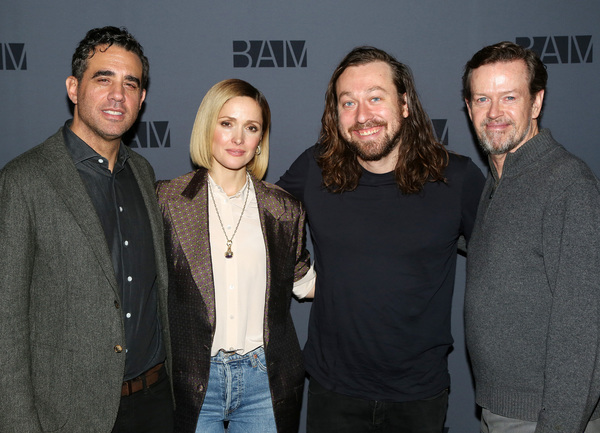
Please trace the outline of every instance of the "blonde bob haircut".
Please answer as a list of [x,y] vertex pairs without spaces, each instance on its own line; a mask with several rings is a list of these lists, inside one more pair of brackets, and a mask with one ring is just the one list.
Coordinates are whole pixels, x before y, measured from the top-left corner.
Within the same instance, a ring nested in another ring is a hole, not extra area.
[[262,93],[250,84],[240,79],[228,79],[215,84],[205,95],[199,107],[193,127],[190,143],[190,154],[192,162],[199,167],[210,169],[212,164],[212,143],[219,113],[226,102],[235,97],[250,97],[258,103],[262,114],[262,138],[260,142],[260,154],[255,155],[247,166],[247,170],[259,180],[263,178],[268,167],[269,151],[269,137],[271,116],[268,102]]

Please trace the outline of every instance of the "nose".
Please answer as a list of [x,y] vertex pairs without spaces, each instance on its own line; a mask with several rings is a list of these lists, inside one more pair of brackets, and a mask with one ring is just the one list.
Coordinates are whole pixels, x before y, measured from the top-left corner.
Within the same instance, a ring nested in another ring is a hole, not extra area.
[[356,119],[358,123],[363,124],[370,120],[372,116],[371,112],[369,108],[366,104],[360,103],[357,105],[356,112]]
[[239,128],[235,128],[233,132],[232,140],[234,144],[239,145],[243,143],[244,139],[243,135],[243,131]]
[[109,95],[109,99],[113,100],[117,102],[123,102],[125,99],[125,94],[122,83],[114,83],[111,87]]
[[488,113],[488,117],[492,119],[494,119],[502,116],[503,112],[500,105],[500,102],[496,100],[496,101],[492,100],[489,107]]

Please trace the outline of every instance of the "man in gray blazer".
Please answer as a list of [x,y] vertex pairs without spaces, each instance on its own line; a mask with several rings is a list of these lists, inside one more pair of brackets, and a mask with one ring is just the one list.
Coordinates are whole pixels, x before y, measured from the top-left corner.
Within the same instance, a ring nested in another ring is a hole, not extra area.
[[134,123],[145,98],[148,76],[148,62],[138,42],[124,29],[105,27],[89,31],[73,54],[72,75],[66,79],[67,94],[74,105],[74,116],[52,137],[7,164],[0,174],[0,346],[0,432],[48,432],[172,432],[173,399],[169,377],[170,345],[166,313],[166,290],[167,282],[162,223],[154,192],[154,173],[148,162],[121,143],[121,137]]

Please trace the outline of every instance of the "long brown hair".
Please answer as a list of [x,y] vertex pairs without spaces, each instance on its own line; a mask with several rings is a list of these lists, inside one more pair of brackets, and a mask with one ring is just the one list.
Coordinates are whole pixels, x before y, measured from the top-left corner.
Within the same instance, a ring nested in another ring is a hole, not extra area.
[[364,46],[355,48],[343,59],[334,72],[328,85],[320,135],[317,161],[323,173],[323,182],[327,189],[337,193],[354,190],[358,185],[362,170],[355,154],[340,135],[336,84],[339,77],[348,67],[361,65],[381,60],[391,67],[394,81],[398,94],[400,105],[406,103],[408,110],[408,117],[401,122],[399,144],[399,155],[395,170],[396,181],[399,188],[405,194],[419,193],[426,182],[446,181],[444,171],[448,163],[448,151],[435,137],[431,121],[422,107],[417,95],[412,75],[409,68],[384,51],[373,47]]

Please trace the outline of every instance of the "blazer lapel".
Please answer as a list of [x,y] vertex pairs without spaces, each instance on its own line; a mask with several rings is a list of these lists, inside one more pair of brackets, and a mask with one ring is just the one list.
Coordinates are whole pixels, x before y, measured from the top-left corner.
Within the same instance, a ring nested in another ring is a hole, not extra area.
[[276,228],[277,222],[284,213],[285,209],[284,204],[271,194],[266,186],[259,180],[251,176],[255,188],[260,219],[266,250],[266,287],[264,324],[263,322],[264,335],[263,335],[265,347],[268,345],[270,335],[268,323],[268,315],[271,299],[271,293],[273,277],[272,272],[273,267],[271,261],[277,259],[278,255],[277,249],[279,237]]
[[60,196],[89,241],[88,245],[94,252],[99,264],[103,270],[116,295],[120,296],[110,254],[99,218],[68,152],[62,138],[62,129],[55,135],[56,139],[47,149],[47,156],[48,164],[41,168],[48,182]]
[[208,314],[211,325],[214,329],[215,323],[215,302],[211,252],[210,247],[208,213],[207,170],[199,169],[179,196],[168,203],[170,217],[179,242],[189,264],[191,273],[195,283],[203,298],[208,310]]
[[135,157],[131,156],[128,161],[142,195],[147,212],[151,227],[155,252],[156,267],[157,271],[157,276],[160,280],[160,287],[166,287],[167,276],[165,274],[166,264],[166,260],[163,252],[164,248],[164,238],[163,223],[155,192],[154,185],[155,180],[150,173],[145,172],[138,167]]

